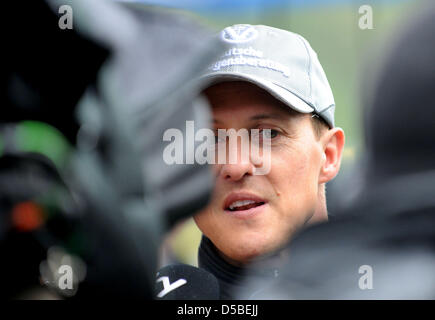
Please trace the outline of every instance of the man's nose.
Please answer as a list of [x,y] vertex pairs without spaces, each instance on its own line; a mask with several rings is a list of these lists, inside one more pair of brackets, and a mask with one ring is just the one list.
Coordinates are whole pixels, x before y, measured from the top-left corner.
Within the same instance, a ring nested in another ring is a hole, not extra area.
[[226,149],[224,153],[225,163],[220,165],[219,176],[227,181],[239,181],[244,177],[250,175],[254,175],[255,167],[251,160],[249,138],[249,132],[238,132],[240,136],[235,135],[231,137],[231,134],[235,134],[235,132],[231,132],[224,145],[219,148],[218,153],[222,152],[223,149]]
[[220,172],[220,176],[225,180],[228,181],[234,181],[234,182],[238,181],[242,179],[246,176],[253,175],[254,171],[254,167],[252,163],[250,162],[239,162],[235,164],[226,164],[222,165]]

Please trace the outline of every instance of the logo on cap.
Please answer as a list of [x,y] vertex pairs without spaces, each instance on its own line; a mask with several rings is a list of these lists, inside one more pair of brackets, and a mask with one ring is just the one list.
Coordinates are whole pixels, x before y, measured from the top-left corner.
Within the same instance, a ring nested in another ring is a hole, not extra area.
[[222,39],[225,41],[232,43],[242,43],[250,41],[257,37],[258,33],[258,32],[253,26],[249,25],[234,25],[236,26],[232,26],[225,28],[222,32]]

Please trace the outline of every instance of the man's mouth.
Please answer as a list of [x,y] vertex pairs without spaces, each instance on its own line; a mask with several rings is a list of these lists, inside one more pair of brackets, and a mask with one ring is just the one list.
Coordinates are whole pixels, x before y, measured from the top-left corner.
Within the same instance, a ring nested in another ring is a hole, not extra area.
[[260,197],[250,193],[242,192],[234,192],[227,196],[224,202],[223,208],[225,211],[234,212],[244,211],[244,212],[248,213],[252,211],[251,209],[265,205],[267,202],[266,200]]
[[238,200],[240,201],[235,201],[229,205],[226,209],[226,210],[233,211],[238,211],[247,210],[255,207],[260,206],[265,204],[265,202],[258,202],[251,200]]

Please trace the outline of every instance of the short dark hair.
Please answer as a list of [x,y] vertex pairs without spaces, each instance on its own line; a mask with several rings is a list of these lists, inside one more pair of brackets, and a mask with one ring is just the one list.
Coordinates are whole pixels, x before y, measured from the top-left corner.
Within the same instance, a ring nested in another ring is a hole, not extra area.
[[311,120],[315,134],[318,139],[319,139],[324,132],[330,129],[330,128],[326,121],[321,117],[315,113],[312,113]]

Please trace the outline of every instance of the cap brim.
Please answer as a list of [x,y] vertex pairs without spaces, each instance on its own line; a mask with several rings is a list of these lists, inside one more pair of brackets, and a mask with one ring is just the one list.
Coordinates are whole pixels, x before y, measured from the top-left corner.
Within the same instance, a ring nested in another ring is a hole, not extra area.
[[238,80],[246,81],[254,84],[260,87],[265,90],[273,96],[287,105],[294,110],[301,113],[310,113],[316,110],[308,104],[303,100],[296,95],[289,91],[277,85],[270,81],[252,75],[248,75],[235,72],[215,72],[202,76],[201,80],[205,81],[207,86],[210,86],[222,82]]

